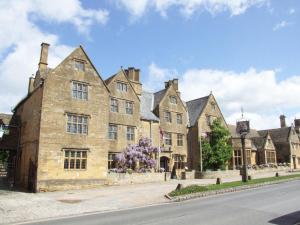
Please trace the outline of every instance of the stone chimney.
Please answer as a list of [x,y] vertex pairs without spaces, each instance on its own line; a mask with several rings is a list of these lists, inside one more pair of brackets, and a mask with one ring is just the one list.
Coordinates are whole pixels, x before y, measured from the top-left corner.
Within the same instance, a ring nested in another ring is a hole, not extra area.
[[48,54],[49,44],[47,43],[42,43],[41,46],[40,60],[39,63],[39,70],[45,70],[47,69],[48,61]]
[[136,93],[140,96],[142,92],[142,84],[140,82],[140,69],[139,69],[132,67],[127,67],[129,68],[124,70],[125,74],[133,87]]
[[34,84],[35,78],[34,77],[30,77],[29,79],[28,90],[28,94],[30,94],[34,89]]
[[165,83],[165,87],[166,89],[172,85],[173,85],[173,87],[179,96],[180,96],[179,87],[179,83],[177,78],[173,78],[175,79],[167,81]]
[[299,135],[300,133],[300,119],[295,119],[294,121],[295,127],[295,129]]
[[280,115],[280,124],[281,128],[286,127],[286,116],[284,115]]

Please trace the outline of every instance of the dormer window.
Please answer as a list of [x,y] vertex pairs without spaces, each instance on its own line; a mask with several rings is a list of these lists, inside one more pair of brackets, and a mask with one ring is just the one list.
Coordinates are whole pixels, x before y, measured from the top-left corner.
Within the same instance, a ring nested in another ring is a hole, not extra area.
[[128,88],[127,84],[126,83],[118,82],[117,83],[117,90],[121,91],[122,92],[127,92]]
[[171,104],[177,104],[177,100],[176,96],[171,96],[169,97],[170,99]]
[[75,60],[75,69],[79,71],[84,71],[85,70],[85,66],[83,61],[81,61]]

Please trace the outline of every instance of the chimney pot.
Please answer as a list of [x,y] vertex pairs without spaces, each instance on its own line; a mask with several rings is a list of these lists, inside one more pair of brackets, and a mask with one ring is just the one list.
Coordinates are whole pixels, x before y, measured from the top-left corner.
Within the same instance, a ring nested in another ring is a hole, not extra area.
[[40,60],[39,63],[39,70],[47,69],[48,61],[48,50],[50,45],[47,43],[42,43],[41,46]]
[[281,128],[286,127],[286,116],[284,115],[280,115],[280,124]]

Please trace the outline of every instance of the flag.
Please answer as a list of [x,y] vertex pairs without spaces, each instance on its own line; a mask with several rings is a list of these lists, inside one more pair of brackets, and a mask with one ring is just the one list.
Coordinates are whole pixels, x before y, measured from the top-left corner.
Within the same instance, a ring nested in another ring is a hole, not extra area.
[[162,142],[164,135],[164,133],[161,127],[159,127],[160,139]]

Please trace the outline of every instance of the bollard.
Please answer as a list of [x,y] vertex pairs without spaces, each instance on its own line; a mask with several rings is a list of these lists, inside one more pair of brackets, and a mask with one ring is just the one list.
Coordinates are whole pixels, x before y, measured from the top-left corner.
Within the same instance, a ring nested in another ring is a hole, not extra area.
[[248,176],[248,180],[252,180],[252,178],[249,174]]
[[179,183],[176,188],[175,190],[177,191],[183,189],[183,185]]
[[222,182],[221,178],[217,178],[216,181],[217,186],[218,185],[222,183]]
[[279,173],[277,172],[276,171],[275,177],[279,177]]

